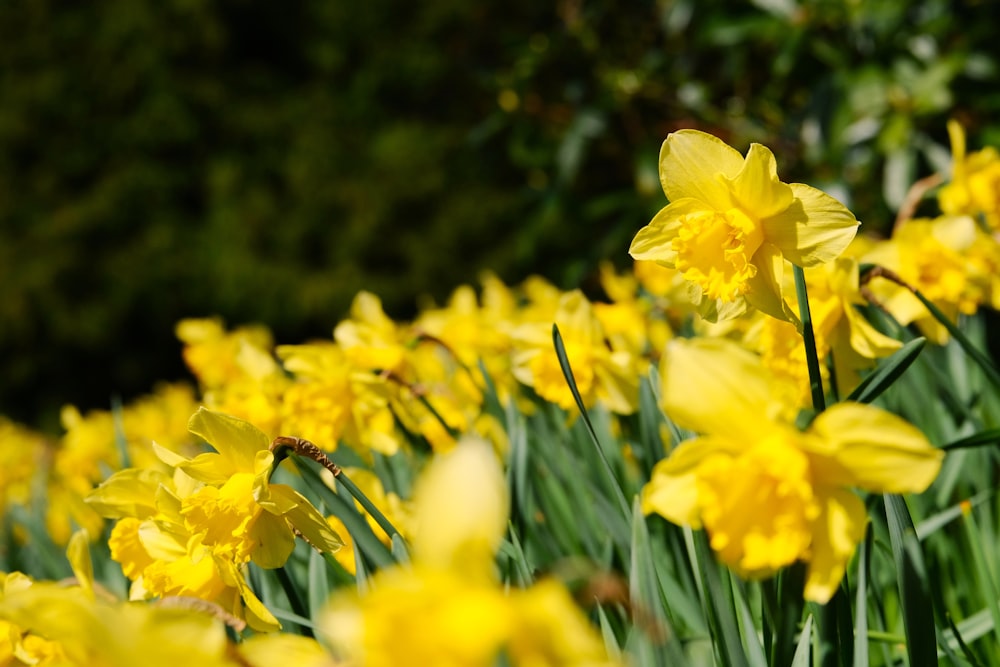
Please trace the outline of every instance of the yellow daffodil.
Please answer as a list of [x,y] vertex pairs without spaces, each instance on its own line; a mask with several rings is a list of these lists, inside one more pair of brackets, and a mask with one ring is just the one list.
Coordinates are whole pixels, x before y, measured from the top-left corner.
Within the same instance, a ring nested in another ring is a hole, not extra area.
[[132,597],[191,596],[217,603],[237,618],[246,618],[256,630],[273,630],[280,626],[248,586],[242,571],[249,560],[264,568],[281,567],[293,549],[295,534],[300,534],[316,549],[333,552],[341,546],[341,540],[318,511],[290,486],[268,482],[275,461],[267,435],[246,421],[201,408],[189,421],[189,429],[216,449],[190,459],[156,446],[156,450],[164,462],[175,469],[173,477],[155,470],[126,469],[112,476],[88,496],[88,502],[107,517],[119,519],[109,541],[113,559],[121,563],[124,573],[134,581]]
[[638,394],[638,379],[635,355],[625,350],[609,350],[601,324],[595,315],[591,304],[578,289],[560,296],[557,309],[545,319],[520,325],[512,334],[515,345],[513,356],[513,374],[525,385],[533,387],[539,396],[568,410],[573,410],[576,404],[562,371],[553,345],[552,321],[558,325],[577,386],[585,404],[589,406],[601,399],[610,410],[620,414],[631,414],[637,408]]
[[399,451],[404,436],[398,431],[391,408],[391,390],[386,379],[354,365],[341,347],[331,341],[302,345],[279,346],[276,351],[284,366],[295,377],[282,398],[283,433],[295,433],[329,451],[334,451],[342,441],[363,456],[370,457],[371,450],[389,456]]
[[466,439],[448,454],[436,455],[418,482],[414,497],[415,513],[411,564],[380,570],[372,579],[367,593],[337,592],[320,618],[318,632],[352,663],[378,667],[406,664],[431,664],[449,667],[487,667],[495,664],[502,651],[511,665],[611,665],[600,639],[560,584],[549,580],[524,591],[505,591],[496,579],[494,557],[505,532],[509,514],[505,475],[491,447],[484,441]]
[[[877,359],[887,356],[901,347],[900,342],[881,333],[873,327],[855,307],[866,303],[860,292],[858,262],[853,258],[841,257],[834,261],[806,270],[805,274],[818,356],[822,359],[832,353],[838,394],[845,395],[860,382],[859,370],[873,367]],[[789,388],[798,387],[797,403],[803,407],[811,406],[810,384],[802,335],[793,324],[761,315],[746,333],[745,344],[760,353],[763,363],[772,374],[787,381]],[[829,375],[824,364],[821,369],[825,383]],[[797,297],[789,301],[797,308]]]
[[726,340],[672,341],[662,361],[662,399],[665,412],[681,426],[703,434],[678,446],[669,457],[657,464],[641,495],[643,512],[660,514],[674,523],[705,529],[720,559],[740,574],[753,578],[766,577],[799,560],[809,563],[804,597],[823,604],[833,595],[844,574],[847,563],[863,534],[867,518],[863,503],[852,489],[892,493],[921,492],[936,478],[944,454],[931,446],[920,431],[893,415],[868,405],[840,403],[820,414],[805,431],[798,431],[789,420],[789,410],[774,399],[769,389],[770,378],[756,356]]
[[942,187],[937,196],[942,212],[947,215],[969,215],[977,218],[981,216],[988,228],[995,231],[1000,229],[1000,153],[993,147],[987,147],[971,154],[966,154],[966,139],[964,129],[957,121],[951,120],[947,126],[952,148],[952,168],[951,181]]
[[677,269],[690,283],[694,299],[707,319],[726,319],[743,313],[748,304],[774,317],[796,321],[796,317],[782,297],[782,276],[784,260],[805,267],[833,260],[846,248],[857,232],[858,221],[841,203],[817,189],[799,183],[785,184],[778,179],[775,159],[770,150],[759,144],[752,144],[745,158],[715,136],[693,130],[683,130],[669,134],[660,152],[660,180],[669,202],[634,238],[629,252],[635,259],[654,260]]
[[277,435],[280,422],[280,397],[288,381],[271,352],[273,345],[270,330],[258,325],[241,327],[227,333],[219,319],[185,319],[176,326],[176,335],[185,345],[182,352],[186,363],[198,379],[202,389],[204,403],[212,409],[251,421],[270,435]]
[[[912,219],[896,228],[891,239],[879,243],[863,256],[862,261],[890,269],[909,285],[918,290],[954,321],[960,313],[971,315],[987,296],[982,280],[977,281],[977,269],[970,259],[978,247],[976,241],[982,234],[971,217],[964,216],[945,216],[934,219]],[[869,282],[869,288],[881,304],[902,325],[915,323],[927,338],[938,344],[946,343],[950,335],[910,290],[886,279],[878,278]]]

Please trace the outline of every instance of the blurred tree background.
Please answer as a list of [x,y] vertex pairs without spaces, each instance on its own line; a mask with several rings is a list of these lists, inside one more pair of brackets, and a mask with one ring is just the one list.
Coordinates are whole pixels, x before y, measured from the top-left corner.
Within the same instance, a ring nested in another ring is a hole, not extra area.
[[488,268],[510,283],[539,272],[565,288],[587,282],[602,258],[626,265],[629,239],[664,202],[657,178],[656,154],[667,132],[687,126],[714,132],[740,149],[757,140],[775,150],[782,178],[824,187],[846,201],[870,229],[885,229],[911,180],[948,166],[945,120],[957,116],[969,129],[971,147],[1000,142],[1000,92],[993,1],[847,1],[597,0],[430,0],[426,2],[315,0],[279,4],[262,0],[113,0],[97,3],[8,0],[0,5],[0,412],[38,426],[54,427],[61,404],[107,408],[112,397],[147,392],[157,380],[185,377],[173,326],[182,317],[220,314],[230,324],[267,323],[282,343],[327,336],[362,287],[381,295],[390,316],[409,318],[421,298],[441,299]]

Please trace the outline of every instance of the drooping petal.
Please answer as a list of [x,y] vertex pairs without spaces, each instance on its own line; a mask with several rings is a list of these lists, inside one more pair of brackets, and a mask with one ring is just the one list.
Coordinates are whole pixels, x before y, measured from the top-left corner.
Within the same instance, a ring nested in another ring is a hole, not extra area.
[[790,186],[795,197],[791,204],[782,212],[761,221],[767,241],[777,246],[786,259],[797,265],[805,267],[827,262],[839,256],[855,237],[859,223],[853,214],[842,204],[831,196],[815,188],[802,184],[794,183]]
[[777,319],[790,322],[799,327],[799,319],[784,298],[782,286],[784,282],[784,274],[786,261],[777,247],[769,243],[764,243],[754,256],[753,263],[758,268],[756,275],[749,280],[750,288],[746,295],[747,302],[758,310]]
[[272,569],[280,567],[285,564],[294,548],[295,542],[294,535],[285,518],[280,516],[276,516],[268,512],[261,512],[251,526],[249,531],[251,540],[258,545],[252,552],[252,559],[255,564],[266,569]]
[[103,516],[109,518],[134,517],[144,519],[156,513],[155,492],[160,485],[168,482],[169,478],[165,473],[152,469],[129,468],[115,473],[102,483],[85,498],[85,502]]
[[275,502],[275,506],[287,507],[283,514],[285,518],[304,538],[313,547],[323,552],[335,552],[343,545],[343,541],[325,519],[307,499],[290,487],[282,484],[271,484],[270,489],[270,497]]
[[776,161],[771,151],[762,145],[754,143],[750,148],[742,168],[736,176],[728,179],[733,197],[744,212],[758,220],[765,219],[783,212],[793,201],[793,192],[789,185],[781,182],[778,177]]
[[674,339],[666,346],[661,363],[661,402],[668,416],[680,426],[701,433],[724,436],[736,440],[755,434],[771,426],[768,416],[770,388],[768,377],[758,357],[735,343],[722,339],[699,338],[695,339]]
[[202,407],[190,419],[188,425],[189,431],[200,437],[215,448],[231,469],[231,473],[240,472],[253,472],[256,453],[260,450],[268,448],[270,442],[266,434],[250,423],[232,416],[208,410]]
[[695,198],[715,206],[723,206],[722,211],[729,207],[730,193],[726,182],[718,178],[720,174],[726,177],[735,177],[742,169],[744,160],[740,153],[715,136],[695,130],[685,129],[669,134],[661,148],[659,162],[659,174],[664,193],[671,202],[688,197]]
[[843,577],[847,562],[852,556],[857,545],[864,536],[867,518],[864,506],[860,499],[847,489],[829,488],[822,491],[819,498],[821,511],[814,524],[813,538],[804,595],[806,600],[824,604],[834,595]]
[[814,460],[817,482],[825,485],[843,487],[857,487],[871,491],[892,493],[921,492],[931,484],[939,472],[944,455],[942,451],[933,447],[921,431],[897,416],[872,406],[854,403],[840,403],[828,409],[815,419],[807,432],[816,435],[817,439],[807,439],[817,456]]

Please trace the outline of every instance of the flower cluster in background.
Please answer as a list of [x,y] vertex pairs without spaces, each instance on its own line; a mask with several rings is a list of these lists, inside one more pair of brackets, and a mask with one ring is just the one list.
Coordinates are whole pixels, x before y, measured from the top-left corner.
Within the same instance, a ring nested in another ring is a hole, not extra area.
[[[882,369],[913,362],[913,338],[927,337],[929,353],[955,360],[955,327],[1000,304],[999,154],[992,148],[969,154],[960,126],[952,125],[953,177],[937,191],[940,217],[901,218],[889,239],[869,237],[848,208],[813,187],[781,182],[774,154],[755,143],[745,157],[713,136],[691,130],[670,134],[661,153],[661,181],[670,203],[633,239],[631,271],[602,267],[599,294],[562,290],[539,277],[511,287],[490,274],[405,323],[388,318],[375,294],[359,292],[347,317],[323,340],[278,345],[262,324],[229,329],[218,319],[184,319],[175,329],[197,387],[172,383],[133,403],[84,414],[68,405],[62,413],[64,435],[54,440],[0,419],[0,540],[0,664],[127,665],[154,650],[159,661],[212,665],[272,664],[272,656],[297,656],[300,664],[595,665],[693,660],[706,636],[717,657],[727,656],[698,575],[697,534],[743,586],[805,567],[796,599],[831,604],[872,524],[873,497],[926,491],[945,470],[949,481],[935,493],[941,510],[972,496],[939,446],[998,424],[997,406],[981,391],[982,371],[965,364],[956,405],[930,429],[920,406],[906,400],[907,379],[883,381],[881,398],[865,394]],[[953,367],[937,364],[927,371],[947,385]]]

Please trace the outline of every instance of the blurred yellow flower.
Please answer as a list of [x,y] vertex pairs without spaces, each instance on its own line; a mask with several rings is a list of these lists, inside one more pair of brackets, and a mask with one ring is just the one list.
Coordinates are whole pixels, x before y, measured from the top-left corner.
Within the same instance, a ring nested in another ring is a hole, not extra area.
[[953,159],[951,181],[942,187],[938,194],[939,204],[943,213],[947,215],[968,215],[982,218],[988,228],[995,231],[1000,229],[1000,153],[993,147],[987,147],[971,154],[966,154],[966,139],[964,129],[957,121],[951,120],[947,126],[951,142]]
[[796,321],[796,316],[783,300],[782,286],[783,259],[804,267],[834,260],[856,235],[858,222],[850,211],[829,195],[807,185],[780,182],[772,152],[760,144],[752,144],[746,158],[714,136],[694,130],[683,130],[669,134],[660,152],[660,180],[669,202],[633,239],[629,253],[636,259],[654,260],[677,269],[691,284],[693,300],[700,305],[701,314],[712,321],[739,316],[749,305],[777,318]]
[[667,414],[681,426],[703,434],[683,443],[655,467],[651,479],[642,492],[642,511],[659,514],[676,523],[704,529],[721,560],[739,573],[750,578],[766,577],[799,560],[808,563],[805,598],[824,604],[834,593],[868,521],[863,503],[851,489],[895,493],[923,491],[935,479],[944,456],[917,429],[891,414],[867,405],[840,403],[820,414],[805,431],[798,431],[788,419],[791,412],[769,392],[769,375],[753,354],[726,340],[699,339],[687,341],[675,340],[668,347],[662,363],[662,400]]
[[609,350],[601,322],[595,315],[591,304],[578,289],[560,296],[555,312],[539,322],[527,322],[517,327],[512,334],[515,346],[513,354],[513,373],[518,380],[534,389],[539,396],[568,410],[575,410],[575,402],[561,368],[553,345],[552,322],[557,323],[576,384],[585,405],[592,406],[600,399],[611,410],[619,414],[631,414],[638,406],[638,379],[635,354],[626,350]]
[[370,590],[363,595],[353,590],[336,593],[319,620],[318,632],[351,662],[372,667],[392,667],[405,664],[431,664],[446,667],[490,667],[503,651],[512,665],[538,666],[573,665],[610,665],[602,642],[561,585],[548,581],[523,591],[505,591],[496,579],[494,556],[506,530],[509,514],[505,475],[491,447],[485,441],[465,439],[447,454],[436,455],[418,481],[414,496],[415,513],[412,544],[412,564],[380,570],[370,581]]
[[[890,269],[909,285],[918,290],[953,321],[962,313],[968,315],[975,312],[980,302],[988,300],[992,285],[983,281],[971,259],[985,248],[976,241],[983,236],[970,216],[964,215],[909,220],[895,229],[892,238],[875,245],[860,260]],[[870,281],[868,287],[884,308],[902,325],[916,324],[926,337],[937,344],[944,344],[950,338],[947,330],[907,288],[885,279],[880,278]],[[994,249],[997,243],[990,241]]]

